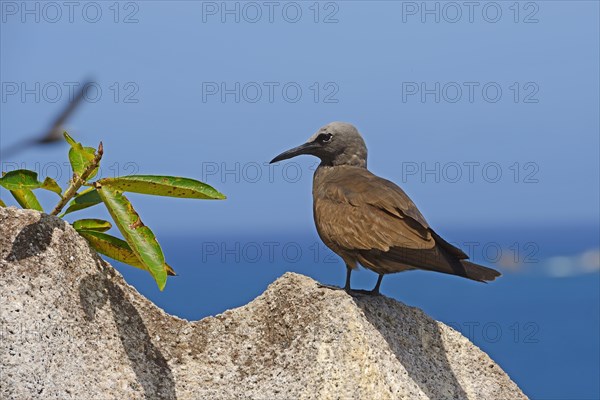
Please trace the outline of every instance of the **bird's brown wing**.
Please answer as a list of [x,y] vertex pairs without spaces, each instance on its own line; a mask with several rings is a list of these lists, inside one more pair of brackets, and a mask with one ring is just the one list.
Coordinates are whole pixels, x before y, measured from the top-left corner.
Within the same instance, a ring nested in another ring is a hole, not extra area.
[[379,273],[390,273],[416,268],[456,275],[480,281],[490,281],[500,275],[497,271],[465,261],[468,258],[466,254],[443,239],[432,230],[409,197],[395,184],[372,174],[365,169],[337,167],[326,175],[316,176],[314,199],[315,219],[320,236],[328,246],[341,255],[350,255],[364,266]]
[[416,230],[401,220],[375,207],[368,205],[361,207],[354,206],[348,203],[338,203],[329,199],[315,200],[315,221],[320,235],[326,244],[331,248],[330,244],[337,248],[350,250],[369,249],[378,249],[384,251],[396,246],[416,249],[431,248],[435,243],[431,236],[425,238]]
[[324,176],[316,177],[324,182],[315,181],[316,191],[314,201],[316,225],[323,240],[329,245],[330,243],[342,249],[355,250],[366,250],[375,249],[386,252],[395,247],[418,249],[429,249],[435,246],[435,241],[425,220],[409,197],[397,186],[391,182],[375,176],[365,169],[352,167],[337,167]]
[[353,176],[352,180],[358,183],[362,190],[352,192],[349,197],[350,202],[357,205],[366,203],[378,208],[396,217],[407,221],[408,224],[421,231],[428,231],[429,225],[414,203],[404,191],[399,186],[392,182],[377,176],[365,169],[359,169],[353,172]]

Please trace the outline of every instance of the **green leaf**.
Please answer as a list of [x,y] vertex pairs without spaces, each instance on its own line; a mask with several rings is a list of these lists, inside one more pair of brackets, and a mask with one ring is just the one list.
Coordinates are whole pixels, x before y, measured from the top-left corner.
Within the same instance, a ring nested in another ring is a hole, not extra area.
[[10,191],[13,196],[21,207],[25,209],[31,209],[36,210],[42,212],[44,211],[33,191],[26,189],[21,190],[12,190]]
[[127,198],[121,193],[109,187],[104,187],[96,181],[95,186],[97,191],[120,231],[141,263],[146,266],[149,271],[156,281],[161,292],[166,284],[166,268],[164,256],[161,248],[152,231],[146,226],[142,222],[139,216]]
[[112,224],[107,221],[99,219],[79,219],[81,220],[74,221],[72,225],[77,230],[90,230],[99,232],[103,232],[108,230],[112,228]]
[[0,207],[6,207],[6,205],[0,198]]
[[43,183],[38,181],[36,172],[28,170],[22,169],[4,173],[0,180],[0,185],[11,191],[12,195],[23,208],[32,209],[43,211],[42,207],[36,197],[31,190],[41,188],[52,191],[61,196],[62,191],[58,184],[51,178],[47,177]]
[[75,147],[78,143],[65,131],[64,130],[63,135],[65,139],[71,147]]
[[70,213],[87,208],[93,206],[102,202],[102,201],[95,188],[89,188],[75,196],[71,201],[67,209],[61,216],[62,217]]
[[[91,164],[94,158],[95,154],[95,149],[91,147],[83,147],[79,145],[80,148],[71,148],[69,152],[69,158],[73,171],[79,176],[81,176],[89,164]],[[97,173],[97,169],[90,175],[90,179],[94,177]]]
[[123,177],[100,179],[102,185],[109,186],[113,189],[125,192],[129,192],[172,197],[202,199],[225,199],[226,197],[211,186],[193,179],[179,177],[144,175],[132,175]]
[[[107,234],[96,231],[88,230],[81,230],[77,229],[78,233],[86,239],[95,250],[102,254],[120,262],[148,271],[148,268],[142,263],[139,260],[127,242],[123,240]],[[177,274],[175,272],[170,266],[166,265],[167,269],[167,274],[173,276]]]
[[16,170],[5,173],[3,175],[0,179],[0,185],[11,191],[16,190],[23,190],[27,189],[29,190],[36,189],[42,186],[43,184],[37,180],[37,173],[33,171],[22,169]]
[[[81,176],[87,167],[89,165],[94,161],[96,150],[91,147],[83,147],[81,143],[77,142],[66,132],[62,133],[69,144],[71,148],[69,152],[69,159],[74,173]],[[97,173],[99,169],[95,169],[92,173],[89,178],[93,178]]]
[[32,209],[43,212],[43,209],[34,193],[33,194],[32,189],[36,189],[42,186],[42,183],[37,180],[37,173],[29,170],[21,169],[3,173],[0,179],[0,185],[9,190],[13,197],[15,198],[19,205],[25,209]]
[[44,181],[40,187],[43,189],[51,191],[56,193],[60,196],[62,196],[62,190],[55,180],[49,177],[46,177]]

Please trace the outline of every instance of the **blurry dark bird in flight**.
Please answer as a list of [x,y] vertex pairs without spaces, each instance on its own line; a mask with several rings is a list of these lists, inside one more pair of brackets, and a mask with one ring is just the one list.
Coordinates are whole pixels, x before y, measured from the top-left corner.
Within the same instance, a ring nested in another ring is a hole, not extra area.
[[378,294],[383,276],[387,274],[417,269],[439,272],[459,276],[481,282],[492,281],[501,275],[498,271],[467,261],[468,257],[463,251],[447,242],[432,229],[412,201],[402,189],[392,182],[372,174],[367,168],[367,149],[364,141],[356,128],[349,123],[333,122],[323,127],[304,144],[282,153],[273,159],[271,163],[306,154],[318,157],[321,161],[313,176],[313,207],[314,219],[319,236],[327,246],[344,260],[347,270],[345,289],[349,291],[351,273],[359,264],[379,274],[376,286],[370,293]]
[[82,85],[76,94],[58,116],[51,124],[49,128],[41,136],[30,138],[26,138],[13,144],[9,147],[1,150],[0,156],[3,161],[26,149],[38,145],[44,145],[57,142],[62,141],[63,126],[65,122],[74,112],[80,104],[84,97],[86,91],[93,82],[89,81]]

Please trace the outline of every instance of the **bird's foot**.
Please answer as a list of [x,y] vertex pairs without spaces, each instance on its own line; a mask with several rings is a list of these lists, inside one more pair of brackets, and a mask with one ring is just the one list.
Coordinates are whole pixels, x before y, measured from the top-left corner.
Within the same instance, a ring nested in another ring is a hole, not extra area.
[[350,294],[360,294],[376,296],[380,296],[382,294],[377,290],[368,290],[352,289],[348,287],[341,287],[333,285],[329,285],[325,284],[317,283],[317,287],[322,288],[330,289],[331,290],[343,290],[349,293]]

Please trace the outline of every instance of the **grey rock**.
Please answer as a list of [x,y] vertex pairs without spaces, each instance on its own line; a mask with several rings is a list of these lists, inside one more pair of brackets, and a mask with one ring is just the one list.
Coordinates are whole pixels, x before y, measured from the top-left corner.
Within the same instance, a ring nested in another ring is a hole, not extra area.
[[375,297],[319,288],[313,279],[289,272],[269,286],[263,294],[245,306],[194,323],[166,314],[125,282],[120,274],[98,256],[70,226],[58,219],[34,211],[0,208],[0,296],[1,300],[0,395],[3,399],[372,399],[526,399],[525,395],[497,364],[457,331],[428,317],[422,311],[383,296]]

